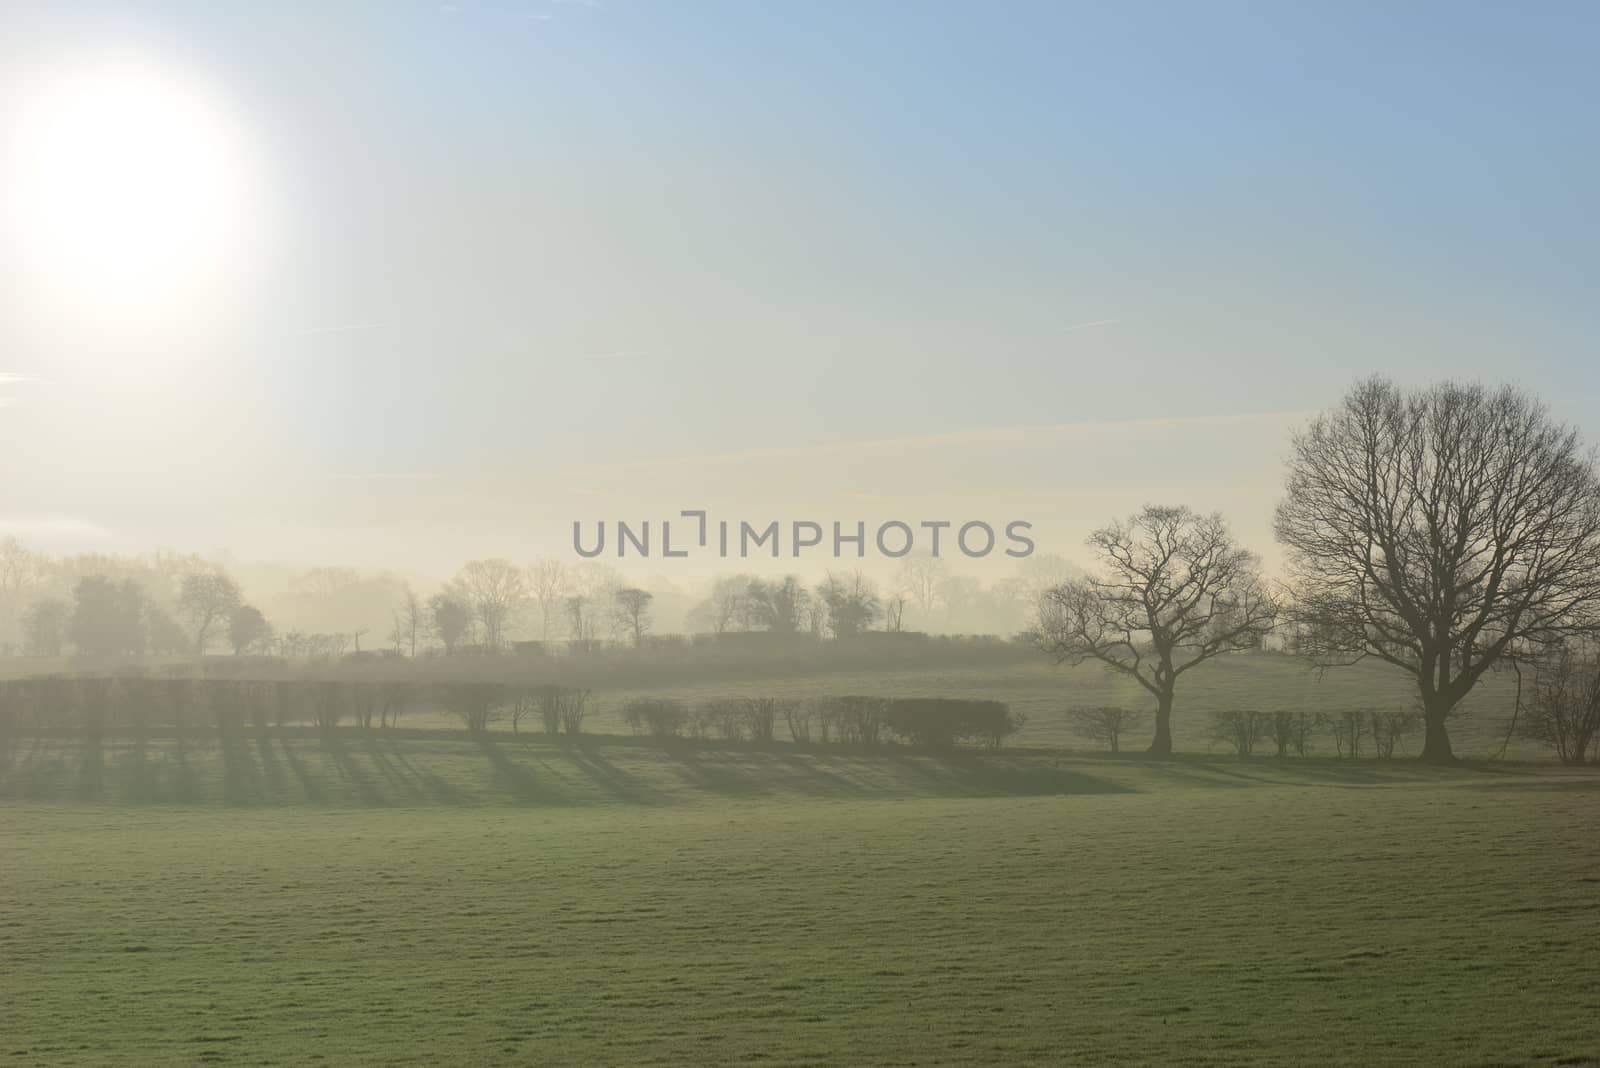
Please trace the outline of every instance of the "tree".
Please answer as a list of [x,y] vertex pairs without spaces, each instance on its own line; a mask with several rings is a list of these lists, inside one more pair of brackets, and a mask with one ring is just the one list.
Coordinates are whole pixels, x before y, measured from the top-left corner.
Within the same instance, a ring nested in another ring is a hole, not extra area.
[[1276,538],[1289,549],[1295,609],[1305,652],[1319,665],[1346,664],[1373,657],[1411,674],[1419,690],[1424,724],[1423,761],[1446,762],[1454,759],[1445,721],[1490,667],[1592,630],[1600,609],[1600,480],[1574,429],[1555,422],[1543,406],[1516,389],[1445,383],[1407,393],[1380,377],[1358,383],[1338,408],[1313,420],[1293,441],[1285,498],[1276,510]]
[[1555,751],[1561,762],[1569,764],[1584,764],[1589,760],[1591,748],[1600,747],[1600,650],[1591,643],[1568,642],[1549,650],[1538,662],[1527,707],[1527,716],[1519,723],[1518,734]]
[[945,561],[928,553],[916,553],[904,557],[897,573],[896,591],[909,597],[916,605],[924,628],[931,617],[938,598],[941,583],[946,573]]
[[528,567],[527,587],[533,599],[539,607],[541,623],[540,638],[546,641],[550,639],[553,620],[559,617],[563,606],[562,601],[570,589],[572,579],[564,562],[551,557],[537,561]]
[[817,591],[818,597],[827,607],[829,625],[835,638],[848,638],[865,630],[881,615],[881,602],[871,581],[859,572],[845,577],[829,571]]
[[472,561],[463,566],[452,583],[453,590],[459,599],[469,606],[474,618],[481,626],[483,646],[492,651],[502,648],[504,633],[526,600],[526,587],[521,569],[506,559],[497,558]]
[[1236,545],[1220,515],[1201,516],[1184,507],[1148,506],[1130,519],[1094,532],[1088,540],[1103,562],[1102,575],[1070,580],[1042,592],[1031,639],[1059,662],[1076,664],[1092,659],[1138,682],[1156,701],[1155,730],[1149,753],[1163,755],[1172,753],[1171,718],[1177,681],[1185,672],[1217,656],[1257,646],[1274,625],[1279,609],[1261,579],[1256,555]]
[[642,645],[643,638],[650,625],[650,605],[654,595],[642,589],[629,587],[617,590],[613,596],[619,615],[626,623],[632,634],[636,647]]
[[228,638],[237,656],[254,647],[264,647],[270,643],[273,631],[271,626],[258,608],[243,603],[232,611],[229,622]]
[[22,638],[24,647],[32,656],[60,656],[65,642],[67,627],[71,612],[70,606],[64,601],[54,598],[45,598],[31,604],[22,614],[20,620]]
[[474,615],[471,607],[458,597],[450,593],[441,592],[428,600],[428,613],[432,631],[442,645],[447,656],[453,655],[458,645],[470,636],[474,621]]
[[132,580],[117,582],[104,575],[82,577],[73,588],[74,604],[66,635],[79,652],[89,656],[106,657],[125,655],[141,656],[146,648],[144,620],[144,597],[142,589]]
[[407,655],[414,659],[416,655],[419,636],[428,629],[428,612],[408,584],[404,589],[401,606],[394,614],[394,623],[390,637],[396,649],[404,647],[407,651]]
[[1068,709],[1068,722],[1074,734],[1087,739],[1105,744],[1113,754],[1119,753],[1121,740],[1124,735],[1142,726],[1145,715],[1138,711],[1119,706],[1082,706]]
[[737,622],[748,625],[751,614],[749,606],[751,588],[757,581],[746,574],[720,577],[714,581],[708,598],[690,611],[690,622],[715,634],[725,633]]
[[180,615],[188,622],[195,655],[202,655],[219,626],[229,619],[233,611],[241,602],[240,588],[232,579],[219,569],[192,572],[183,578],[178,604]]
[[14,536],[0,537],[0,643],[10,639],[13,623],[19,622],[24,596],[42,577],[44,561]]
[[777,580],[748,579],[741,607],[745,625],[752,629],[762,629],[777,633],[794,634],[802,629],[811,598],[799,577],[791,574]]
[[579,642],[588,642],[594,639],[594,624],[587,611],[589,598],[582,594],[574,594],[566,597],[565,606],[569,623],[569,629],[573,640]]

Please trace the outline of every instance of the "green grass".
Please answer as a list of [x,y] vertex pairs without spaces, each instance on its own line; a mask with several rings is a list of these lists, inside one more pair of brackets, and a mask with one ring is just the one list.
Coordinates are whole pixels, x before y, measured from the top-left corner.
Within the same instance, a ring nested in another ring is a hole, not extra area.
[[97,754],[66,738],[25,739],[0,783],[0,1063],[23,1065],[957,1064],[1478,1065],[1599,1063],[1600,917],[1599,776],[1543,764],[1434,770],[1407,763],[1199,759],[1159,763],[1026,753],[932,757],[597,744],[583,748],[414,734],[369,742],[352,730],[331,748],[311,732],[185,739],[103,740]]

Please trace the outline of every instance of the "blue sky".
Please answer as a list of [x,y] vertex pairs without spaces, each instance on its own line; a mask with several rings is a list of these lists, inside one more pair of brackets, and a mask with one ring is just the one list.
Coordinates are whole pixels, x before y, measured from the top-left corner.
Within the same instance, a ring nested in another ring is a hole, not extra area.
[[[571,3],[460,0],[456,4],[228,5],[9,4],[0,18],[0,66],[60,66],[110,40],[204,75],[262,145],[280,214],[244,303],[199,329],[181,308],[137,338],[83,340],[59,323],[7,328],[0,296],[0,371],[42,381],[1,386],[0,439],[37,441],[88,417],[122,448],[112,460],[76,445],[39,449],[38,468],[13,488],[13,515],[82,517],[110,530],[182,544],[202,520],[179,505],[151,521],[105,483],[157,465],[181,483],[247,465],[281,512],[319,516],[328,477],[428,475],[431,487],[491,477],[553,500],[591,465],[1118,420],[1248,418],[1327,407],[1355,377],[1378,370],[1413,383],[1448,375],[1521,381],[1595,436],[1600,263],[1600,70],[1592,61],[1600,9],[1586,4],[1511,4]],[[1185,446],[1177,429],[1134,456],[1066,456],[1036,491],[1085,497]],[[518,533],[460,489],[458,548]],[[175,433],[145,445],[163,404],[207,411],[205,450]],[[214,538],[236,538],[263,507],[244,494],[213,503]],[[384,514],[436,511],[439,492],[389,478]],[[981,493],[1001,472],[963,467],[951,497]],[[354,520],[334,509],[293,550],[315,556],[318,535]],[[21,76],[6,84],[15,107],[27,91]]]

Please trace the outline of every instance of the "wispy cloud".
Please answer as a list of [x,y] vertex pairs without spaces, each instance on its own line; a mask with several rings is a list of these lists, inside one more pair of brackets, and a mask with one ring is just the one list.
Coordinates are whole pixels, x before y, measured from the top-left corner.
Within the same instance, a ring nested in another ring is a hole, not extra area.
[[1112,325],[1121,321],[1114,318],[1102,319],[1082,322],[1069,325],[1061,328],[1061,332],[1069,332],[1091,328]]
[[79,518],[59,516],[30,516],[8,517],[0,516],[0,534],[22,538],[86,540],[98,540],[110,537],[110,531],[96,523]]
[[1306,417],[1306,412],[1280,412],[1121,420],[1015,426],[886,439],[861,440],[814,445],[695,455],[598,465],[576,470],[588,472],[616,472],[699,465],[735,464],[749,461],[879,453],[901,454],[911,450],[931,450],[980,445],[1042,445],[1058,439],[1094,438],[1113,433],[1175,433],[1202,427],[1226,427],[1271,424],[1289,425]]

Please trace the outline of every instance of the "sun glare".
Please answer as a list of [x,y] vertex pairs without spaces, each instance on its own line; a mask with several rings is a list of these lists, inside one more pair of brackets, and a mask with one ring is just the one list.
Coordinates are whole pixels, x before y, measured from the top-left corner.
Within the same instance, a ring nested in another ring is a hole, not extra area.
[[60,72],[26,89],[7,147],[7,209],[27,273],[76,315],[117,320],[166,315],[247,258],[259,218],[258,175],[244,127],[205,84],[181,71],[145,60],[120,58]]

